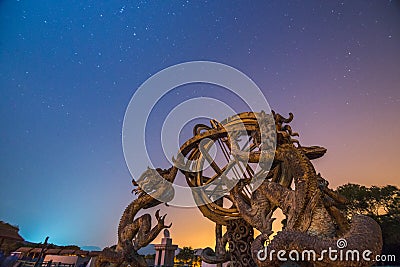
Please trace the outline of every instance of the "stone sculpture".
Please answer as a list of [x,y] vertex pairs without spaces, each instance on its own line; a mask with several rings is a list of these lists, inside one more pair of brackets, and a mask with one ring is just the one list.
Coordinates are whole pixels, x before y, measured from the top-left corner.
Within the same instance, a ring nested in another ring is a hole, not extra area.
[[[284,262],[275,256],[262,258],[261,254],[267,251],[315,250],[316,258],[301,259],[296,262],[300,266],[370,266],[375,262],[362,259],[353,259],[340,262],[323,256],[323,249],[337,248],[339,241],[345,241],[347,246],[341,248],[343,253],[357,249],[361,252],[367,250],[371,251],[370,259],[381,252],[382,242],[380,226],[369,217],[359,215],[348,219],[341,210],[347,200],[328,187],[328,182],[315,171],[311,160],[322,157],[327,152],[325,148],[317,146],[306,147],[293,137],[299,135],[293,132],[289,124],[293,119],[293,113],[286,118],[274,112],[271,114],[247,112],[233,116],[221,122],[212,120],[210,126],[202,124],[196,125],[193,130],[194,136],[182,145],[174,165],[169,170],[155,169],[147,169],[138,180],[133,182],[137,198],[124,210],[118,230],[118,243],[116,247],[105,249],[97,262],[97,266],[147,266],[144,260],[136,251],[154,240],[161,230],[170,227],[164,224],[165,215],[161,216],[156,212],[157,225],[151,229],[151,216],[147,214],[134,218],[139,210],[154,207],[173,198],[174,191],[171,185],[179,171],[185,175],[188,185],[194,188],[193,196],[204,216],[216,223],[216,249],[206,248],[201,256],[205,262],[219,264],[229,261],[231,267],[248,266],[279,266]],[[286,226],[271,241],[273,213],[278,207],[286,217]],[[218,144],[226,158],[226,164],[222,167],[207,154],[213,144]],[[215,174],[206,176],[201,168],[206,162]],[[262,233],[254,239],[254,229]],[[262,166],[257,171],[251,167],[255,164]],[[226,226],[226,233],[222,236],[222,226]],[[190,166],[194,160],[200,166]],[[223,192],[221,196],[216,197],[216,192]]]

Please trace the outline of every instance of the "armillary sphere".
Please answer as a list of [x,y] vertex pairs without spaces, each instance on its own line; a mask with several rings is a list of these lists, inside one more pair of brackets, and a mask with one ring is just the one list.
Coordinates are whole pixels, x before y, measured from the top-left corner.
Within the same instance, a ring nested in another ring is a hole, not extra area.
[[[244,184],[240,193],[244,199],[250,203],[252,192],[266,178],[270,177],[270,168],[272,164],[275,147],[275,124],[272,117],[263,113],[244,112],[228,118],[221,122],[210,120],[210,126],[198,123],[193,130],[194,136],[181,146],[178,158],[179,168],[185,175],[187,182],[192,188],[194,198],[204,216],[218,224],[226,225],[228,220],[240,218],[240,214],[230,199],[230,191],[239,181]],[[269,145],[269,154],[264,168],[260,167],[259,161],[263,154],[263,148]],[[259,121],[266,120],[267,128],[260,132]],[[209,154],[213,147],[216,152],[214,158]],[[264,140],[261,134],[267,135]]]

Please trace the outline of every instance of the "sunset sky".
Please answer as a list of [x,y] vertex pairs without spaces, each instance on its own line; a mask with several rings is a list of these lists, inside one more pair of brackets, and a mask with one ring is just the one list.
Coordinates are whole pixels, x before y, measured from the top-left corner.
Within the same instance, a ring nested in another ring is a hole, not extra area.
[[[350,182],[368,185],[399,185],[400,111],[400,3],[395,1],[240,1],[55,1],[9,1],[0,1],[0,219],[19,226],[21,235],[28,241],[41,242],[49,235],[49,242],[59,244],[94,245],[102,248],[116,243],[118,222],[124,209],[133,199],[130,173],[125,164],[121,141],[122,122],[126,108],[135,90],[150,76],[171,65],[194,60],[216,61],[235,67],[249,76],[262,90],[272,109],[284,115],[294,112],[292,128],[299,132],[302,145],[321,145],[329,150],[324,157],[315,161],[316,168],[333,187]],[[171,235],[176,245],[196,247],[214,246],[214,226],[194,208],[161,208],[168,213],[167,223],[172,222]],[[216,97],[234,107],[238,105],[232,96],[205,84],[179,87],[164,98],[153,117],[154,130],[163,123],[162,114],[187,99],[200,96]],[[161,152],[161,148],[153,148],[153,153]]]

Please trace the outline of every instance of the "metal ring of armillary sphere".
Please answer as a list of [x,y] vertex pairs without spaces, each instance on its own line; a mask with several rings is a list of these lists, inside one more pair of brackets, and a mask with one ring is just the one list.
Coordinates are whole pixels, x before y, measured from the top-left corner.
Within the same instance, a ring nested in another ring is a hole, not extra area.
[[[183,163],[184,169],[189,171],[182,171],[185,175],[187,182],[193,189],[193,195],[195,200],[204,216],[219,224],[226,225],[227,221],[240,218],[239,212],[229,199],[229,192],[240,179],[245,185],[240,193],[245,201],[250,202],[251,195],[253,190],[250,183],[254,177],[267,177],[269,171],[259,170],[256,174],[254,166],[257,164],[261,144],[260,141],[260,127],[255,113],[251,112],[244,112],[228,118],[221,122],[210,120],[211,126],[200,124],[196,125],[193,130],[194,136],[182,145],[180,149],[180,155],[184,155]],[[247,161],[238,160],[238,158],[233,156],[232,151],[235,147],[247,153],[248,157]],[[218,150],[215,159],[210,155],[210,151],[213,146]],[[206,172],[204,166],[208,166]]]

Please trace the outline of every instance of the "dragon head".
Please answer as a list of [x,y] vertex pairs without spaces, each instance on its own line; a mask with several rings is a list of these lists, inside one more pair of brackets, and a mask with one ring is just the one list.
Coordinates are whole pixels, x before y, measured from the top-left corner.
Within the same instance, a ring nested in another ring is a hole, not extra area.
[[144,172],[142,173],[138,180],[132,179],[132,183],[136,188],[133,189],[132,192],[139,197],[148,194],[157,199],[163,202],[167,202],[172,200],[174,195],[174,190],[168,178],[171,171],[171,169],[166,170],[158,168],[156,169],[149,168]]

